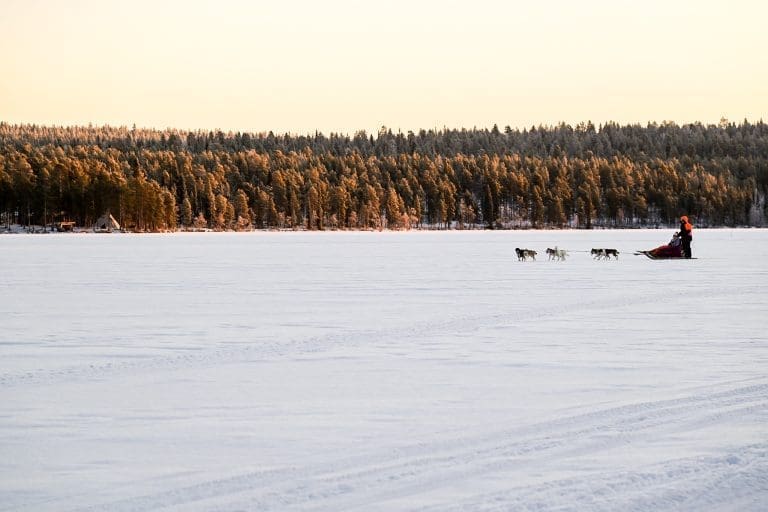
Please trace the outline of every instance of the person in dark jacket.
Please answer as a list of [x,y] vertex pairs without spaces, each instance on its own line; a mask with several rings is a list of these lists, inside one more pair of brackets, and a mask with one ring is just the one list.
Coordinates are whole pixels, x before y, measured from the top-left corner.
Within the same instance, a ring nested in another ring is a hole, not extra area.
[[680,226],[679,235],[682,242],[684,257],[689,260],[692,256],[691,249],[692,234],[692,230],[693,226],[689,222],[688,216],[681,216],[680,221]]

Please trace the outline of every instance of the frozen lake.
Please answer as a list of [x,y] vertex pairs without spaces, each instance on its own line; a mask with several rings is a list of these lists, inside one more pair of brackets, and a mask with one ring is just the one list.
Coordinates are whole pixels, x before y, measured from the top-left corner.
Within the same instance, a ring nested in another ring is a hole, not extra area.
[[[666,243],[674,230],[592,231],[175,234],[165,235],[2,235],[0,241],[0,511],[114,511],[355,510],[359,511],[620,510],[767,510],[768,486],[768,230],[695,230],[692,261],[653,261],[630,253]],[[587,252],[591,247],[614,247],[622,252],[618,261],[594,261]],[[544,249],[555,245],[572,251],[566,262],[547,262]],[[538,262],[517,262],[515,246],[539,250]]]

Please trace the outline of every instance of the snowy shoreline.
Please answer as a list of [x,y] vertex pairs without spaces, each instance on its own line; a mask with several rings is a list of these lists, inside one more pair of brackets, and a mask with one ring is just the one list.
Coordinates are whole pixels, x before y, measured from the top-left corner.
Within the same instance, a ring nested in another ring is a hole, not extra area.
[[[0,235],[54,234],[59,235],[87,234],[110,235],[126,234],[141,235],[203,233],[335,233],[427,233],[438,232],[443,233],[452,232],[568,232],[613,231],[644,231],[677,230],[678,226],[669,226],[609,227],[596,226],[589,229],[575,228],[528,228],[490,229],[481,227],[460,229],[456,228],[441,228],[433,227],[402,229],[334,229],[318,230],[296,229],[259,229],[237,230],[193,229],[183,229],[160,231],[141,231],[119,230],[107,232],[86,228],[76,228],[71,231],[60,232],[52,228],[44,228],[40,226],[29,226],[13,225],[9,228],[4,226],[0,228]],[[768,229],[768,227],[760,226],[710,226],[706,227],[695,227],[696,231],[703,230],[753,230]]]

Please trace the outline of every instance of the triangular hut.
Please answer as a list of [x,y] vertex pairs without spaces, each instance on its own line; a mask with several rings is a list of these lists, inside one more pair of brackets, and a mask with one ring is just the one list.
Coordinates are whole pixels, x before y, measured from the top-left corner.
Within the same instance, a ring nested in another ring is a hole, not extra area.
[[114,230],[120,230],[120,225],[112,215],[108,213],[104,213],[96,222],[94,226],[94,231],[101,232],[110,232]]

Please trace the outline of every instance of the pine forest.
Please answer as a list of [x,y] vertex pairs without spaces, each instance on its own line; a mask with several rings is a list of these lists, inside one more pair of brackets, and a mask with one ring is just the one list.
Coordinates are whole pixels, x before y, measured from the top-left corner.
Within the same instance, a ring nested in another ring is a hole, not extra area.
[[12,224],[49,226],[65,220],[87,228],[108,211],[130,231],[290,229],[322,230],[345,229],[471,229],[644,227],[673,224],[680,214],[688,214],[697,226],[764,226],[768,185],[768,126],[761,121],[733,123],[724,119],[717,125],[663,123],[642,125],[594,124],[543,126],[526,129],[447,129],[400,133],[382,126],[378,133],[290,135],[142,129],[123,127],[61,127],[0,123],[0,220],[4,226]]

